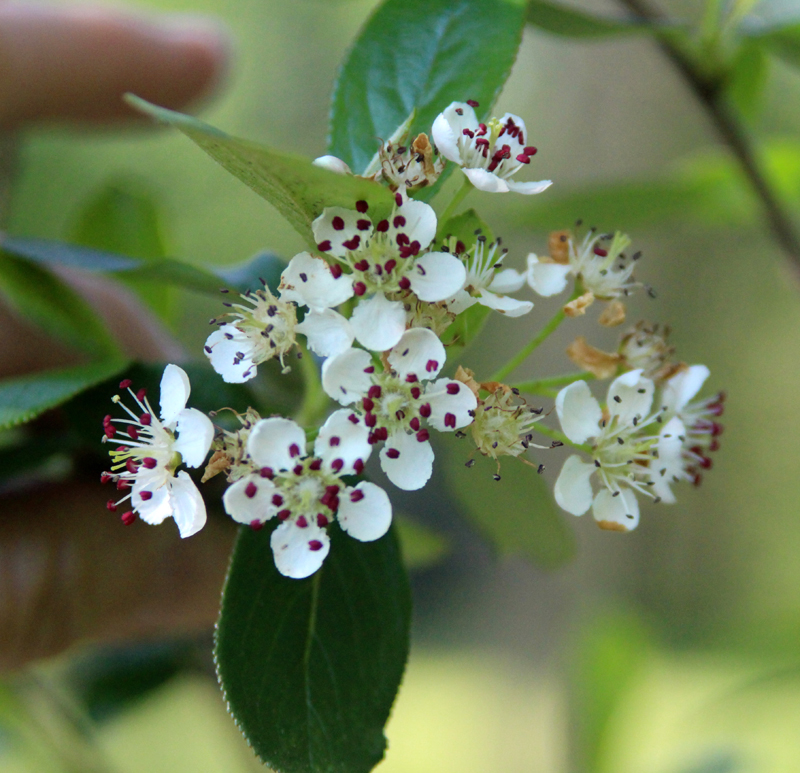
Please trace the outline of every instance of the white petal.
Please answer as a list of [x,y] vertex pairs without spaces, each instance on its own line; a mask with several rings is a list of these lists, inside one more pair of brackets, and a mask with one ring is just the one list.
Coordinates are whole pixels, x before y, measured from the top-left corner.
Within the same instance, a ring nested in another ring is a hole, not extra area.
[[566,460],[555,484],[554,493],[557,504],[566,511],[577,516],[584,514],[592,504],[592,491],[590,478],[595,470],[595,464],[584,462],[578,455],[573,455]]
[[207,519],[205,506],[202,496],[194,483],[185,471],[181,471],[171,483],[171,495],[173,510],[173,518],[178,526],[181,538],[186,538],[198,532],[205,524]]
[[[357,211],[338,207],[324,208],[323,214],[312,222],[312,230],[319,249],[337,257],[344,257],[350,250],[344,243],[349,242],[357,235],[362,244],[372,233],[372,225],[368,216]],[[365,228],[359,228],[359,224],[366,226]]]
[[477,399],[472,391],[466,385],[461,382],[449,379],[440,379],[426,388],[425,397],[431,408],[431,414],[427,421],[431,426],[440,431],[452,431],[467,426],[474,421],[474,412],[477,406]]
[[688,477],[684,470],[684,464],[682,455],[684,442],[680,439],[685,436],[685,426],[679,418],[675,417],[666,423],[659,434],[657,445],[658,457],[651,462],[653,485],[652,489],[654,494],[667,504],[672,504],[677,500],[669,487],[675,482],[675,478],[684,479]]
[[272,500],[277,492],[277,487],[268,479],[263,477],[258,473],[253,473],[238,480],[229,486],[224,493],[222,501],[225,510],[235,521],[245,524],[251,524],[255,521],[262,523],[274,516],[278,509]]
[[515,137],[511,137],[507,133],[503,133],[497,144],[510,144],[513,156],[519,153],[526,145],[525,140],[528,136],[527,132],[527,128],[523,120],[520,116],[506,112],[499,120],[500,124],[505,125],[510,118],[520,131]]
[[[132,491],[132,505],[144,522],[153,525],[160,524],[174,512],[170,492],[170,484],[173,476],[163,468],[159,467],[152,470],[141,469],[135,480]],[[152,495],[147,499],[141,498],[144,491]]]
[[436,377],[444,365],[446,358],[445,348],[436,334],[426,328],[413,328],[406,331],[388,355],[388,361],[401,379],[405,379],[409,374],[414,374],[420,380],[432,379]]
[[508,180],[510,181],[506,181],[509,191],[526,195],[538,194],[549,188],[552,184],[552,181],[546,180],[535,182],[521,182]]
[[350,321],[355,333],[356,339],[366,348],[375,351],[384,351],[393,347],[399,340],[405,330],[405,310],[402,302],[396,301],[389,301],[384,294],[379,292],[366,301],[361,301],[356,307]]
[[315,159],[312,163],[316,166],[340,174],[352,175],[352,172],[347,163],[337,157],[330,155],[325,155]]
[[540,262],[537,256],[531,252],[528,257],[527,281],[533,290],[543,297],[549,297],[560,293],[566,288],[569,274],[571,269],[569,265],[554,263]]
[[[314,455],[322,459],[325,466],[342,475],[352,474],[362,471],[356,468],[356,462],[361,461],[361,469],[370,456],[371,447],[368,441],[369,429],[361,422],[353,423],[349,417],[354,415],[351,410],[341,409],[332,413],[321,428],[314,445]],[[333,465],[337,461],[342,463]]]
[[199,467],[205,459],[214,436],[214,428],[210,419],[199,410],[191,408],[182,410],[177,417],[177,438],[173,445],[173,450],[181,454],[184,463],[189,467]]
[[[431,477],[434,457],[433,449],[427,440],[420,442],[415,434],[406,434],[402,429],[389,436],[380,454],[381,467],[391,482],[400,489],[411,491],[421,489]],[[395,459],[389,455],[390,449],[400,453]]]
[[188,400],[191,389],[188,376],[182,368],[173,364],[168,364],[165,369],[160,384],[160,396],[161,422],[166,425],[171,425],[177,417],[178,413],[184,409]]
[[258,420],[252,429],[247,442],[247,452],[259,467],[270,467],[273,470],[284,470],[292,468],[297,460],[305,455],[306,438],[304,430],[294,421],[279,417]]
[[351,404],[365,396],[373,382],[371,373],[373,369],[371,355],[363,349],[349,349],[342,353],[324,361],[322,368],[322,386],[327,395],[344,405]]
[[349,349],[354,339],[354,334],[349,321],[339,313],[331,309],[326,309],[321,312],[309,311],[305,316],[303,322],[296,326],[296,330],[306,336],[309,349],[321,357],[330,357]]
[[[204,350],[214,369],[228,383],[243,383],[257,375],[257,367],[249,356],[252,346],[248,337],[242,334],[234,325],[225,324],[211,334],[207,339]],[[238,354],[245,354],[244,358],[239,359]]]
[[481,290],[478,302],[487,307],[493,309],[510,317],[518,317],[530,312],[534,305],[532,302],[519,300],[503,295],[497,295],[487,290]]
[[[434,209],[424,202],[408,199],[399,207],[395,211],[394,216],[390,219],[389,238],[396,242],[397,235],[405,234],[410,242],[418,241],[421,250],[425,250],[429,245],[435,236],[437,228],[437,219]],[[403,220],[398,220],[399,216]]]
[[617,496],[613,496],[607,488],[602,488],[595,497],[593,505],[593,514],[596,521],[601,524],[616,524],[625,531],[630,531],[638,526],[639,518],[639,508],[638,501],[633,491],[627,488],[622,488]]
[[413,291],[419,299],[428,302],[435,302],[444,300],[452,297],[463,287],[466,280],[466,270],[462,262],[450,253],[432,252],[424,255],[417,259],[414,266],[407,275]]
[[585,381],[576,381],[561,390],[556,397],[556,409],[563,431],[573,443],[584,443],[588,438],[597,436],[600,430],[599,425],[602,418],[602,411],[598,402],[592,395]]
[[686,370],[678,373],[668,380],[665,386],[661,403],[671,411],[680,411],[699,392],[710,373],[709,369],[703,365],[693,365]]
[[488,288],[491,292],[505,294],[517,291],[522,288],[525,283],[526,279],[525,275],[512,268],[507,268],[496,272],[492,281]]
[[391,525],[392,515],[392,507],[388,496],[382,488],[370,482],[361,482],[354,488],[347,488],[341,498],[337,518],[343,530],[356,539],[363,542],[370,542],[378,539],[386,533]]
[[645,418],[649,412],[651,407],[654,389],[654,385],[652,381],[641,376],[642,370],[638,369],[624,374],[616,378],[609,386],[607,404],[611,417],[618,416],[618,426],[631,425],[634,418]]
[[352,276],[343,274],[335,278],[328,264],[320,258],[314,257],[307,251],[294,256],[281,276],[280,294],[281,300],[294,302],[302,306],[308,306],[311,310],[320,312],[327,308],[337,306],[353,296]]
[[477,298],[471,296],[466,290],[461,290],[451,299],[447,301],[448,310],[454,314],[458,315],[478,302]]
[[463,168],[463,172],[477,189],[487,192],[498,193],[504,193],[509,191],[509,186],[507,182],[495,174],[482,168]]
[[[445,158],[458,164],[462,164],[462,159],[458,146],[458,141],[465,127],[474,131],[478,128],[478,121],[473,108],[465,103],[453,102],[434,121],[431,134],[435,145]],[[460,110],[460,114],[455,111]]]
[[297,527],[293,521],[286,521],[278,526],[272,534],[270,541],[276,566],[279,572],[285,576],[296,579],[302,579],[315,573],[321,566],[330,549],[330,541],[326,531],[312,524],[304,528]]

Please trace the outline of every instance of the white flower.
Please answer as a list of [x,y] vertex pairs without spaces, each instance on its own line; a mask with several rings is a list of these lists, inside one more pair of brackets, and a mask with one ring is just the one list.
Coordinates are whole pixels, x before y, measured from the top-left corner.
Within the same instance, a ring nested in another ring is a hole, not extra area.
[[250,291],[240,296],[249,306],[231,302],[224,305],[235,310],[222,315],[233,318],[231,322],[225,323],[208,337],[204,350],[214,369],[229,383],[242,383],[256,376],[258,365],[276,356],[280,359],[282,366],[284,357],[295,344],[296,315],[295,306],[277,299],[265,285],[263,290]]
[[[657,498],[651,490],[655,483],[653,466],[657,455],[654,451],[660,437],[647,433],[646,428],[659,418],[658,414],[650,414],[654,390],[653,382],[643,377],[640,370],[633,370],[615,379],[609,386],[607,408],[605,414],[584,381],[574,382],[560,391],[556,398],[556,410],[565,435],[577,445],[592,441],[592,463],[587,463],[575,454],[566,460],[555,486],[555,500],[564,510],[579,516],[592,507],[594,517],[601,527],[614,530],[629,531],[638,525],[639,510],[636,492]],[[597,494],[593,495],[590,479],[596,472],[602,487]]]
[[432,130],[434,144],[441,154],[460,166],[472,184],[480,190],[491,192],[516,192],[524,194],[535,194],[544,191],[552,184],[549,180],[537,182],[515,182],[508,179],[529,163],[531,158],[536,152],[536,148],[525,144],[527,132],[524,122],[517,116],[507,113],[500,119],[492,117],[486,124],[479,123],[473,108],[478,106],[475,101],[464,103],[454,102],[435,118]]
[[270,542],[276,565],[281,574],[298,579],[310,576],[319,569],[331,548],[327,527],[336,519],[344,531],[359,541],[374,541],[384,535],[390,527],[392,514],[389,498],[381,488],[367,481],[351,487],[342,481],[342,476],[361,473],[372,448],[367,440],[368,430],[358,419],[352,421],[350,411],[340,410],[333,413],[324,424],[315,440],[313,457],[305,454],[305,431],[293,421],[278,417],[263,419],[254,425],[247,441],[247,451],[255,470],[229,486],[222,499],[226,512],[237,521],[258,528],[275,516],[281,522],[272,534]]
[[486,247],[486,236],[479,236],[471,251],[471,255],[466,266],[467,274],[464,287],[447,304],[448,310],[457,315],[476,303],[495,310],[510,317],[522,316],[532,310],[533,302],[513,299],[506,294],[520,289],[525,283],[525,276],[510,268],[504,270],[501,263],[508,251],[504,248],[499,257],[495,258],[500,243],[499,239]]
[[325,209],[312,225],[318,248],[346,264],[353,273],[346,277],[352,284],[352,291],[361,299],[350,320],[356,338],[364,347],[376,351],[385,351],[395,345],[405,330],[405,310],[402,302],[388,299],[385,294],[411,290],[422,301],[436,302],[451,297],[463,286],[466,275],[463,263],[451,254],[442,252],[430,252],[423,254],[435,236],[437,223],[433,209],[422,201],[406,200],[396,193],[397,206],[390,217],[374,225],[367,215],[368,205],[365,201],[358,202],[356,211],[337,207]]
[[527,450],[531,445],[538,448],[546,447],[533,444],[531,430],[534,424],[543,418],[542,408],[532,408],[524,402],[517,402],[518,390],[516,393],[504,385],[500,385],[483,400],[479,400],[475,413],[475,419],[470,428],[471,433],[478,450],[484,455],[496,460],[501,456],[507,455],[517,457]]
[[134,395],[130,380],[121,381],[120,387],[128,390],[137,405],[138,413],[122,404],[118,395],[112,400],[123,408],[130,418],[118,420],[106,415],[104,422],[104,440],[119,443],[110,453],[113,463],[110,472],[103,475],[103,481],[116,480],[118,489],[132,491],[117,502],[109,501],[108,508],[114,512],[123,501],[131,499],[133,508],[122,516],[124,523],[133,523],[135,511],[148,524],[159,524],[171,515],[178,526],[181,537],[191,536],[201,529],[206,521],[206,510],[202,497],[186,471],[175,472],[181,464],[196,468],[204,462],[213,438],[214,430],[210,419],[198,410],[185,407],[190,394],[189,376],[179,367],[171,364],[166,366],[160,385],[160,421],[151,407],[143,389]]
[[368,352],[354,348],[324,362],[322,370],[322,384],[327,394],[343,405],[359,403],[351,417],[356,420],[361,416],[371,431],[367,440],[372,444],[386,440],[380,454],[381,466],[391,481],[401,489],[416,490],[424,486],[431,476],[434,455],[423,420],[438,431],[453,431],[472,423],[477,401],[471,390],[461,382],[444,378],[433,381],[445,364],[445,349],[435,334],[425,328],[412,328],[405,333],[386,358],[393,372],[376,373]]
[[615,233],[610,244],[606,246],[601,245],[611,236],[604,234],[598,235],[591,230],[578,246],[568,236],[568,249],[565,255],[566,260],[541,259],[532,252],[528,257],[528,283],[538,294],[547,297],[560,293],[566,288],[569,276],[579,277],[583,281],[584,290],[603,300],[608,300],[628,295],[632,289],[640,284],[632,279],[635,262],[639,257],[639,252],[628,258],[622,253],[631,243],[628,236],[619,232]]

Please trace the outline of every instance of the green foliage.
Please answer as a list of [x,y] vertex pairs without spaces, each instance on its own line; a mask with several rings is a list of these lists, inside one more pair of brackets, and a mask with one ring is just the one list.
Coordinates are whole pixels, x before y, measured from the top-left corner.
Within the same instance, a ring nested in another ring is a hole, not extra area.
[[411,135],[430,131],[434,118],[452,101],[478,100],[484,114],[490,109],[509,74],[521,39],[525,10],[521,0],[384,0],[362,30],[342,67],[335,88],[332,107],[330,153],[346,161],[356,173],[364,170],[377,150],[378,138],[388,139],[415,108],[416,114],[411,129]]
[[366,199],[374,206],[391,208],[392,196],[386,188],[373,182],[331,172],[313,165],[309,159],[276,151],[249,141],[236,138],[191,117],[153,105],[133,95],[127,95],[127,100],[131,106],[154,119],[177,128],[228,171],[273,205],[310,244],[315,246],[310,226],[326,206],[354,207],[356,201]]
[[743,25],[741,30],[744,35],[752,41],[762,46],[769,52],[779,57],[789,64],[800,68],[800,20],[796,15],[782,19],[778,22],[756,26],[747,24]]
[[752,121],[758,114],[763,104],[764,96],[764,89],[769,73],[769,60],[763,48],[751,42],[745,42],[739,49],[732,65],[726,87],[726,95],[734,105],[745,118]]
[[527,0],[527,22],[547,32],[565,37],[595,38],[638,33],[653,33],[657,28],[639,21],[596,16],[574,8],[542,0]]
[[235,548],[225,587],[216,638],[216,657],[219,677],[232,714],[259,757],[281,773],[366,773],[382,759],[386,745],[383,730],[403,673],[409,647],[410,591],[394,532],[373,543],[359,543],[334,526],[331,530],[331,551],[320,571],[306,580],[292,580],[277,573],[270,548],[270,529],[255,531],[243,527]]
[[508,457],[502,459],[501,480],[496,482],[492,478],[497,464],[475,452],[476,464],[469,470],[465,465],[468,446],[464,446],[464,455],[453,453],[441,453],[450,490],[461,506],[462,513],[494,547],[500,555],[521,555],[536,564],[548,568],[554,568],[568,561],[574,555],[574,537],[565,522],[566,516],[555,507],[551,494],[543,479],[530,467],[519,460]]

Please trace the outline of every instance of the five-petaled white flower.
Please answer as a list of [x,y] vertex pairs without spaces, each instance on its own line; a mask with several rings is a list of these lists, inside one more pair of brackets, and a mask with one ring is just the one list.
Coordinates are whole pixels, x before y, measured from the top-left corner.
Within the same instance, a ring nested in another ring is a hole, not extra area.
[[451,161],[459,165],[472,184],[478,189],[489,192],[515,192],[525,194],[536,194],[545,190],[553,183],[548,180],[536,182],[516,182],[508,179],[529,163],[537,148],[525,144],[527,132],[523,119],[507,112],[501,119],[493,117],[483,124],[478,121],[474,109],[479,103],[471,100],[465,103],[453,102],[435,120],[432,129],[434,144],[441,154]]
[[412,328],[406,332],[386,358],[393,371],[376,373],[369,353],[359,349],[351,349],[324,362],[322,370],[322,384],[328,395],[343,405],[359,403],[351,417],[352,421],[359,421],[359,413],[371,431],[367,440],[371,443],[386,441],[380,454],[381,466],[391,481],[401,489],[416,490],[424,486],[431,476],[434,455],[423,420],[438,431],[454,431],[472,423],[477,401],[471,390],[461,382],[445,378],[434,380],[445,363],[445,349],[433,332],[424,328]]
[[119,443],[110,453],[113,462],[110,473],[103,473],[103,481],[116,480],[118,490],[132,490],[118,502],[109,501],[108,510],[115,511],[120,504],[130,498],[134,509],[123,514],[122,519],[126,524],[134,522],[134,511],[148,524],[160,524],[168,517],[173,517],[182,537],[192,536],[206,523],[206,509],[198,489],[185,471],[175,472],[182,463],[190,467],[200,467],[208,452],[215,432],[210,419],[198,410],[185,407],[190,394],[190,384],[187,374],[178,366],[170,364],[165,368],[160,387],[160,420],[152,409],[143,389],[134,394],[127,378],[119,386],[128,390],[135,402],[138,412],[126,407],[117,395],[112,400],[123,408],[130,418],[118,420],[107,415],[104,420],[104,440]]
[[[592,506],[594,517],[601,527],[614,530],[629,531],[638,525],[639,509],[635,491],[655,498],[663,495],[652,491],[659,477],[654,466],[658,464],[656,448],[660,436],[648,432],[647,427],[659,419],[659,413],[650,414],[654,390],[654,383],[641,375],[641,370],[634,370],[616,378],[609,386],[606,412],[591,394],[585,381],[574,382],[560,391],[556,398],[556,410],[565,435],[574,443],[582,444],[592,439],[591,463],[584,462],[578,455],[569,456],[555,484],[555,499],[562,508],[575,515],[582,515]],[[593,495],[590,479],[596,472],[601,484],[599,492]]]
[[306,436],[304,430],[293,421],[280,417],[262,419],[253,426],[247,441],[247,451],[255,470],[229,486],[222,499],[226,512],[237,521],[259,528],[274,516],[281,522],[272,533],[270,542],[276,565],[281,574],[298,579],[310,576],[319,569],[331,548],[327,527],[336,519],[344,531],[359,541],[374,541],[383,536],[391,526],[392,510],[388,496],[378,485],[365,481],[350,487],[340,478],[345,475],[360,474],[371,451],[367,428],[357,420],[352,422],[349,410],[338,410],[331,415],[322,427],[314,443],[314,455],[305,454]]
[[339,207],[328,208],[311,224],[319,250],[332,256],[349,267],[353,293],[361,299],[350,320],[356,338],[366,349],[384,351],[393,348],[405,330],[406,314],[403,303],[386,297],[386,293],[399,293],[410,290],[421,300],[435,303],[451,297],[463,286],[466,274],[463,264],[453,255],[443,252],[425,252],[436,234],[437,222],[433,209],[425,203],[413,200],[403,201],[400,194],[396,194],[397,205],[391,216],[374,225],[367,215],[368,203],[360,200],[355,211]]

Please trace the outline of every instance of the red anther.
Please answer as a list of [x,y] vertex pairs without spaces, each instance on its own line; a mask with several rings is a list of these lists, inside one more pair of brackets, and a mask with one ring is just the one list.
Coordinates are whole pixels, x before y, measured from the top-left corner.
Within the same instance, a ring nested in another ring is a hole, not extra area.
[[488,130],[487,131],[487,126],[483,123],[479,123],[479,128],[477,132],[476,133],[477,136],[482,136],[486,134]]
[[399,228],[406,225],[406,218],[401,215],[396,215],[392,221],[395,228]]
[[359,422],[359,418],[353,413],[351,413],[348,417],[349,421],[354,424],[358,424]]
[[398,284],[399,288],[403,290],[409,290],[411,286],[410,280],[406,277],[399,278]]
[[420,406],[419,411],[420,415],[424,418],[428,418],[431,414],[431,407],[429,403],[426,403]]
[[363,259],[353,264],[353,268],[358,271],[367,271],[370,266],[369,262],[365,259]]
[[707,406],[707,411],[712,415],[718,417],[724,414],[724,406],[722,402],[717,402],[711,404]]
[[462,134],[469,137],[470,138],[474,138],[474,132],[467,128],[466,128],[462,130]]
[[365,466],[363,460],[357,459],[354,463],[353,467],[356,474],[361,474],[363,471]]
[[335,473],[339,473],[344,466],[344,462],[341,458],[336,458],[331,464],[331,468]]
[[410,373],[406,375],[405,381],[408,383],[414,383],[420,380],[418,378],[415,373]]
[[362,406],[365,411],[370,412],[374,409],[374,401],[368,397],[363,397],[362,400]]
[[334,230],[340,231],[344,229],[345,224],[343,219],[339,215],[332,218],[331,224]]
[[126,460],[126,469],[132,474],[136,474],[138,467],[136,463],[131,457]]
[[418,417],[415,417],[410,420],[409,425],[412,431],[417,432],[420,428],[420,422]]
[[595,246],[593,250],[594,254],[600,257],[605,257],[608,255],[608,251],[598,246]]
[[401,194],[396,192],[395,196],[395,200],[396,204],[398,207],[402,206],[403,202],[403,198]]
[[273,470],[269,467],[262,467],[260,470],[260,477],[272,480],[274,476]]
[[398,410],[395,412],[395,416],[398,421],[400,421],[405,418],[405,412],[402,410]]
[[113,479],[112,475],[108,473],[102,473],[100,479],[101,484],[104,484],[108,482]]
[[321,469],[322,463],[322,459],[313,459],[309,465],[309,469],[313,471],[317,471]]
[[343,246],[348,250],[354,250],[358,248],[361,240],[360,236],[356,234],[349,240],[342,242]]
[[530,158],[524,154],[520,154],[516,156],[516,160],[524,164],[529,164],[530,162]]
[[303,473],[304,469],[302,465],[298,463],[293,469],[293,474],[297,476],[299,476]]
[[112,419],[112,415],[106,415],[103,419],[103,424],[104,426],[111,423]]
[[258,487],[256,486],[254,482],[250,481],[247,485],[245,489],[245,495],[249,498],[254,498],[258,491]]
[[709,446],[709,452],[714,452],[718,450],[719,450],[720,444],[718,440],[714,439]]
[[379,427],[374,430],[374,435],[378,441],[386,441],[388,438],[388,431],[386,427]]
[[324,514],[320,513],[316,515],[317,527],[323,528],[329,525],[329,520]]
[[384,265],[384,267],[387,273],[392,271],[395,267],[397,265],[397,261],[394,259],[389,259]]
[[378,385],[373,385],[369,388],[367,396],[372,399],[379,399],[382,394],[382,388]]
[[138,432],[134,426],[130,425],[127,429],[127,433],[134,441],[138,440]]
[[409,245],[409,240],[408,236],[404,233],[398,233],[396,237],[396,242],[400,247]]
[[323,543],[318,540],[310,540],[308,544],[311,551],[318,551],[323,548]]
[[120,445],[114,450],[118,453],[123,453],[127,451],[127,450],[126,446],[122,445]]
[[142,388],[136,393],[137,401],[142,402],[146,396],[147,392],[146,388]]
[[[356,489],[350,492],[350,500],[355,503],[361,501],[365,496],[362,490]],[[389,449],[390,452],[395,449]],[[396,458],[395,456],[391,458]]]
[[438,369],[439,363],[433,359],[429,359],[426,364],[426,371],[430,373]]
[[382,233],[388,231],[389,225],[389,221],[385,219],[378,222],[376,227],[376,231]]
[[410,391],[413,399],[419,399],[419,398],[421,394],[421,389],[418,387],[412,387]]
[[142,461],[142,465],[147,469],[154,469],[157,465],[157,459],[150,457],[145,457]]
[[289,454],[291,458],[293,458],[300,455],[300,447],[294,443],[289,446]]
[[367,200],[360,200],[356,202],[356,210],[362,214],[367,212],[369,207]]
[[338,279],[343,273],[341,266],[338,264],[331,264],[329,267],[332,275],[334,279]]
[[119,478],[116,483],[117,490],[124,490],[130,488],[130,483],[127,479]]
[[283,509],[277,513],[277,518],[281,521],[286,521],[291,515],[291,511],[288,509]]
[[114,437],[116,433],[115,429],[111,424],[104,426],[104,433],[106,437],[110,439]]
[[148,501],[152,498],[153,494],[151,491],[149,491],[145,490],[145,491],[140,492],[140,498],[144,501]]
[[467,251],[464,243],[462,241],[458,240],[456,243],[455,251],[457,254],[461,254]]
[[455,430],[456,424],[456,418],[455,414],[449,412],[445,414],[444,421],[444,426]]
[[144,413],[139,419],[139,423],[145,426],[150,426],[152,421],[152,416],[148,413]]
[[699,463],[700,467],[707,470],[712,468],[713,464],[713,460],[709,457],[703,456]]
[[702,482],[703,477],[700,473],[696,473],[693,478],[692,482],[694,486],[699,486]]
[[132,384],[132,380],[130,379],[125,379],[120,382],[119,387],[121,389],[128,389]]
[[492,161],[488,167],[487,171],[491,172],[495,171],[499,164],[500,163],[496,160],[492,160]]
[[386,452],[386,456],[390,459],[395,459],[399,458],[400,454],[399,450],[395,448],[387,448]]
[[374,366],[369,366],[363,369],[364,374],[365,373],[370,374],[374,373],[375,369]]
[[335,447],[339,445],[340,443],[340,438],[337,436],[332,436],[329,440],[329,444],[331,447]]
[[416,433],[416,438],[418,442],[426,442],[429,438],[429,434],[428,430],[423,428]]
[[371,221],[367,219],[359,219],[356,223],[357,228],[362,231],[366,231],[370,229],[372,225]]
[[379,276],[382,275],[383,271],[381,265],[376,263],[374,266],[374,273]]
[[263,528],[263,523],[257,519],[255,519],[250,522],[250,526],[253,531],[257,531]]
[[712,437],[717,437],[723,433],[724,429],[723,425],[719,423],[715,422],[711,422],[711,431]]
[[354,294],[358,296],[363,296],[366,292],[366,286],[364,282],[359,281],[359,282],[354,283],[353,288]]
[[375,436],[375,432],[370,432],[368,436],[368,444],[371,445],[377,444],[378,440]]
[[531,146],[526,146],[524,149],[523,153],[527,156],[532,156],[537,154],[538,150],[536,147]]
[[279,507],[283,504],[283,497],[279,494],[274,494],[272,497],[271,501],[274,506]]
[[301,515],[296,519],[295,524],[300,528],[305,528],[308,526],[308,522],[304,515]]
[[325,492],[332,495],[338,495],[341,487],[337,484],[333,484],[326,486]]
[[489,146],[489,141],[485,139],[481,138],[475,140],[475,143],[476,147],[481,148],[488,148]]
[[367,412],[364,417],[364,421],[365,425],[369,428],[374,428],[377,423],[377,416],[371,412]]
[[122,514],[121,519],[122,523],[127,526],[132,525],[136,519],[136,514],[132,511],[128,511]]
[[117,510],[117,505],[113,500],[109,500],[106,504],[107,510],[111,511],[112,512],[116,512]]
[[330,240],[325,240],[317,244],[318,250],[322,252],[326,252],[330,251],[332,246]]
[[455,395],[459,393],[460,389],[459,383],[455,382],[451,382],[447,384],[446,389],[447,393],[451,395]]
[[470,99],[466,101],[467,102],[465,103],[474,108],[478,108],[479,104],[478,102],[472,99]]
[[420,242],[414,239],[408,246],[409,249],[414,256],[418,254],[421,248]]

